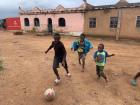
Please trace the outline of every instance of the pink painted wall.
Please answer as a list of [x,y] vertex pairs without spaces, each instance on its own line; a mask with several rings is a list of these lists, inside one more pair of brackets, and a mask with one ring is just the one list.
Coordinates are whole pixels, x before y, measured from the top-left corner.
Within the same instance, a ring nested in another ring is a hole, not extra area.
[[[49,14],[43,15],[45,14],[39,15],[21,15],[20,18],[21,22],[21,26],[23,30],[32,30],[34,27],[34,18],[39,18],[40,20],[40,27],[36,27],[37,30],[40,31],[47,30],[48,18],[51,18],[52,19],[53,29],[54,31],[69,32],[83,32],[84,28],[84,13],[68,13],[66,14]],[[65,18],[66,24],[66,26],[64,27],[59,27],[58,24],[58,19],[60,18]],[[24,18],[29,18],[30,24],[30,26],[26,27],[25,25],[24,27]]]

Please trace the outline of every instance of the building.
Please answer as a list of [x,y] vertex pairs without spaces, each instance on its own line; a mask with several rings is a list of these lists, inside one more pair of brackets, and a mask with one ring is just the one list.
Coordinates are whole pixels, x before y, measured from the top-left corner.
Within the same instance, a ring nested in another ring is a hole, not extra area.
[[37,31],[47,31],[49,32],[53,31],[57,32],[73,34],[78,33],[80,33],[84,31],[84,24],[85,8],[86,8],[85,5],[81,5],[80,7],[76,8],[65,8],[61,5],[60,5],[56,7],[56,9],[47,10],[45,9],[41,9],[36,7],[31,10],[27,11],[20,9],[20,13],[21,25],[23,30],[33,30],[35,29]]
[[109,36],[116,37],[116,39],[121,38],[127,38],[140,39],[140,3],[129,3],[125,0],[120,0],[119,2],[114,5],[95,6],[90,10],[86,11],[85,16],[85,21],[84,32],[89,35],[104,36]]
[[116,37],[116,39],[123,37],[127,38],[131,38],[140,39],[140,3],[129,3],[125,0],[121,0],[115,4],[111,5],[95,6],[87,3],[86,0],[82,0],[85,2],[82,5],[76,8],[65,8],[61,5],[60,5],[54,9],[48,9],[50,10],[45,9],[35,8],[31,10],[24,10],[20,8],[20,14],[21,26],[23,30],[28,30],[45,31],[52,32],[52,31],[71,34],[76,34],[84,32],[85,34],[90,35],[103,36],[107,36]]

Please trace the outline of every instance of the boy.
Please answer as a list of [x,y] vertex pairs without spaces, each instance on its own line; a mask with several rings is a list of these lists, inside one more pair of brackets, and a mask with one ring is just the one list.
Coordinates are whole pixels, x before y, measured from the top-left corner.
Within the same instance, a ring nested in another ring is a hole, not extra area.
[[92,49],[93,47],[90,41],[86,39],[84,34],[81,34],[80,37],[80,39],[73,42],[72,47],[71,45],[71,50],[77,51],[78,53],[78,59],[80,66],[81,64],[81,59],[82,61],[82,68],[83,68],[82,72],[84,72],[85,64],[85,60],[86,54],[90,51],[91,47]]
[[104,44],[99,44],[98,47],[98,51],[96,51],[94,55],[94,59],[96,63],[96,72],[98,76],[98,78],[103,77],[107,83],[108,81],[106,75],[105,76],[103,69],[104,71],[104,67],[106,63],[106,58],[109,57],[116,55],[114,54],[109,55],[104,49]]
[[140,72],[138,72],[131,81],[131,84],[134,86],[138,85],[137,84],[137,80],[140,76]]
[[69,74],[66,58],[66,53],[67,55],[65,48],[63,44],[60,40],[61,36],[60,38],[60,34],[56,33],[55,33],[54,37],[54,41],[52,41],[52,43],[48,49],[49,50],[45,51],[46,55],[48,52],[48,51],[52,49],[53,48],[54,48],[55,54],[53,62],[53,70],[57,78],[55,81],[56,84],[60,82],[61,81],[57,68],[59,68],[59,64],[60,62],[66,71],[67,75],[67,76],[71,76],[70,72]]

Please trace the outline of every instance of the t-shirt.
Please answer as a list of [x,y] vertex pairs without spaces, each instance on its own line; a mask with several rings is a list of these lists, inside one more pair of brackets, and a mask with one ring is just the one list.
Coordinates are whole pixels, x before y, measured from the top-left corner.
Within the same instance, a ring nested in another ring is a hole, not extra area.
[[[85,38],[82,46],[83,52],[85,54],[86,54],[91,50],[89,49],[93,48],[93,46],[91,42],[89,40]],[[75,40],[72,44],[71,48],[75,49],[74,50],[74,51],[78,51],[79,45],[80,40],[79,42],[79,40]]]
[[79,45],[77,51],[80,53],[84,53],[84,49],[85,45],[83,40],[83,42],[79,41],[78,44]]
[[97,59],[96,64],[96,65],[100,66],[104,66],[106,63],[106,58],[108,57],[108,53],[104,50],[102,52],[96,51],[94,55],[94,59]]
[[49,48],[49,49],[54,48],[55,53],[55,57],[58,58],[64,58],[62,57],[66,56],[66,51],[63,43],[60,41],[56,43],[57,42],[53,41]]

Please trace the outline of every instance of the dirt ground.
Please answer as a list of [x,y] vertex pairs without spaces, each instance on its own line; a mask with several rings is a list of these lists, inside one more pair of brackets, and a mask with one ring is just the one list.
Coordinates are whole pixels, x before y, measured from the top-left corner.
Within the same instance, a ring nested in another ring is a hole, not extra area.
[[[136,72],[140,71],[140,43],[132,41],[116,41],[107,39],[91,38],[90,39],[94,45],[94,47],[87,56],[85,72],[81,72],[81,68],[77,60],[77,53],[72,52],[70,49],[71,42],[77,37],[72,37],[68,36],[66,37],[62,37],[62,41],[64,42],[68,55],[67,56],[68,63],[70,72],[71,72],[72,76],[71,78],[66,77],[64,69],[62,67],[58,70],[61,75],[62,81],[58,86],[54,86],[54,81],[56,77],[55,76],[52,70],[52,64],[54,53],[53,49],[45,56],[44,52],[49,46],[52,40],[52,36],[47,36],[23,35],[14,35],[9,32],[4,32],[0,31],[0,57],[3,61],[5,70],[0,71],[0,105],[140,105],[140,79],[138,82],[138,86],[136,87],[131,86],[130,83],[131,78],[135,75]],[[117,55],[107,59],[107,63],[105,67],[105,72],[110,82],[106,84],[104,79],[98,80],[96,75],[95,64],[92,58],[93,54],[97,48],[98,43],[104,42],[105,48],[110,54],[113,53]],[[56,93],[55,100],[51,102],[47,102],[44,98],[43,94],[45,89],[53,87]]]

